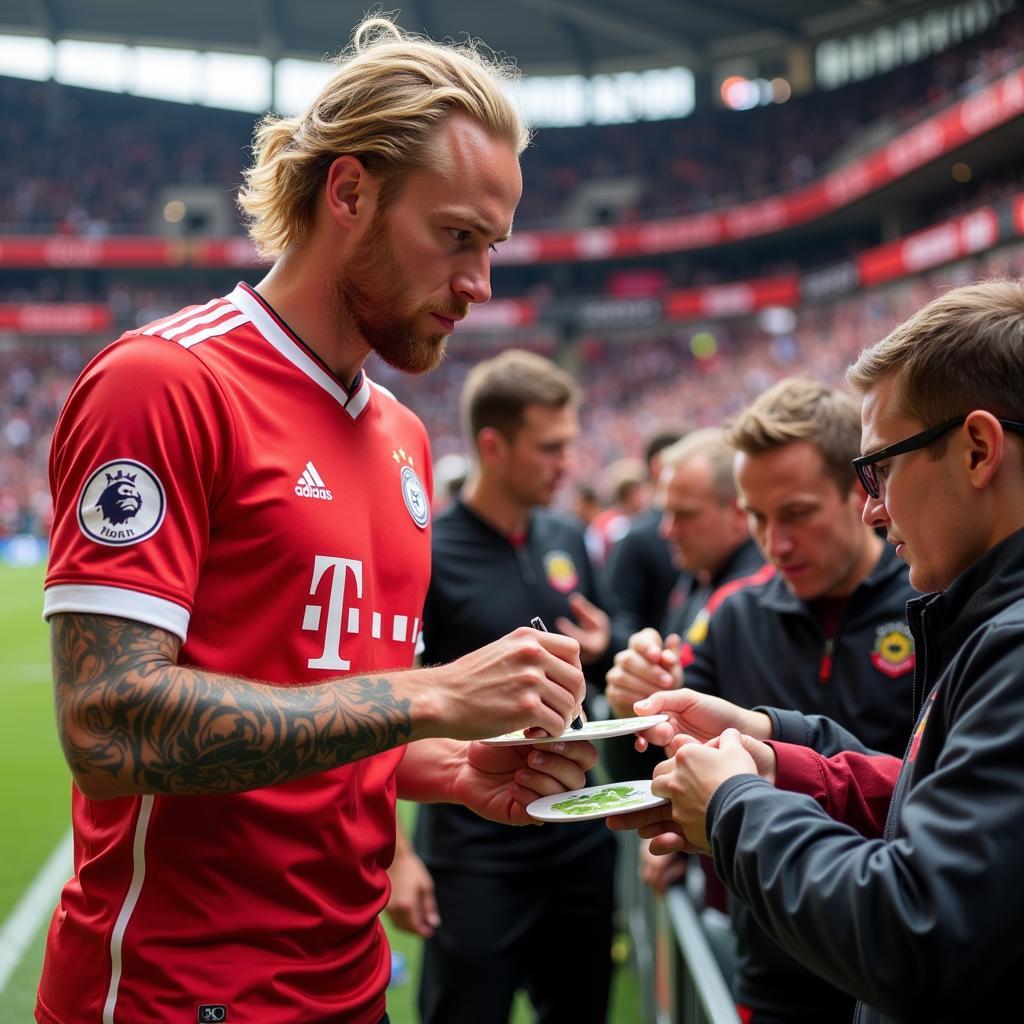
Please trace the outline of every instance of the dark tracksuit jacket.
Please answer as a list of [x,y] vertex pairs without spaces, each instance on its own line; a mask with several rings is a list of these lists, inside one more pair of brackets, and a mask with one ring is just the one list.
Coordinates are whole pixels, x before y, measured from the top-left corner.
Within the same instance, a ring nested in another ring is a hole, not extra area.
[[[891,798],[883,838],[865,838],[849,826],[828,817],[809,796],[777,790],[749,774],[728,780],[713,795],[705,819],[717,870],[771,936],[809,967],[861,1000],[855,1019],[862,1024],[888,1022],[957,1022],[1016,1019],[1024,970],[1024,886],[1019,878],[1024,860],[1024,531],[1019,531],[981,557],[944,592],[912,600],[907,611],[917,647],[914,706],[917,718]],[[778,740],[807,743],[829,756],[856,740],[828,721],[772,711]]]
[[[684,671],[685,685],[749,708],[764,704],[830,716],[875,750],[898,755],[904,750],[913,721],[912,689],[914,648],[905,616],[906,601],[913,595],[904,564],[887,545],[874,570],[848,598],[835,635],[829,638],[809,605],[793,595],[780,575],[731,595],[714,613],[704,642],[694,647],[692,664]],[[793,1017],[810,1016],[821,1022],[848,1022],[853,1012],[853,998],[810,972],[779,947],[755,922],[745,904],[735,901],[732,917],[737,938],[736,995],[739,1001],[761,1012]]]
[[643,628],[660,625],[669,599],[681,576],[689,577],[674,566],[668,544],[659,532],[661,511],[650,509],[636,517],[628,532],[612,547],[605,569],[606,586],[615,595],[617,624],[627,637]]
[[[717,598],[733,588],[748,585],[758,571],[764,569],[763,555],[752,540],[746,540],[734,550],[709,583],[700,586],[690,573],[677,574],[678,582],[672,590],[660,624],[663,638],[676,631],[684,640],[682,664],[689,664],[693,647],[703,639],[707,619],[701,614],[710,606],[717,606]],[[608,777],[615,781],[650,780],[657,764],[664,760],[664,752],[657,747],[641,753],[636,750],[633,735],[605,740],[601,745],[601,763]],[[657,624],[652,620],[644,624],[650,626]]]

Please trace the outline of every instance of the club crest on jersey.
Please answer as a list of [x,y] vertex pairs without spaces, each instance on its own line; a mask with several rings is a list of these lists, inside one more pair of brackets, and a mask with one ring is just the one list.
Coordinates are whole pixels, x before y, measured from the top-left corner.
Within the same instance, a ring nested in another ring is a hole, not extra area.
[[891,678],[897,678],[912,670],[915,663],[915,651],[913,638],[906,623],[895,621],[877,626],[876,639],[870,658],[872,665],[879,671]]
[[571,593],[577,586],[579,582],[578,572],[570,554],[563,550],[554,550],[546,553],[543,557],[543,564],[547,581],[552,588],[562,593]]
[[113,546],[133,545],[152,536],[162,524],[166,509],[165,491],[161,482],[149,467],[129,458],[106,462],[91,474],[80,496],[78,507],[78,523],[85,536],[98,543]]

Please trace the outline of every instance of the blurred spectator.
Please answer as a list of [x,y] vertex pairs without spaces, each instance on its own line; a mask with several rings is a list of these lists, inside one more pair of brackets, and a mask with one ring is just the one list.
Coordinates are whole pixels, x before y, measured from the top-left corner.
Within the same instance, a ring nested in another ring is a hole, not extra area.
[[613,546],[625,536],[636,516],[647,507],[650,493],[645,466],[639,459],[627,456],[614,461],[604,472],[602,489],[605,496],[605,507],[591,520],[586,529],[586,542],[588,551],[595,566],[600,567],[604,565]]

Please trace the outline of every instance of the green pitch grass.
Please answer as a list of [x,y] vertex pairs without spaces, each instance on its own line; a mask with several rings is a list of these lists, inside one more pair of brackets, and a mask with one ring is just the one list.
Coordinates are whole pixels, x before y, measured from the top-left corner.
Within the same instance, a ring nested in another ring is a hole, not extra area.
[[[41,619],[43,568],[14,568],[0,564],[0,823],[0,928],[68,827],[71,782],[55,733],[50,683],[48,629]],[[0,1024],[23,1024],[31,1019],[41,962],[48,914],[36,936],[32,936],[23,958],[0,993]],[[410,980],[388,992],[388,1008],[393,1024],[415,1024],[415,976],[420,954],[420,939],[393,929],[385,919],[394,948],[406,956]],[[610,1021],[616,1024],[639,1023],[637,989],[632,972],[621,966],[616,972]],[[512,1024],[527,1024],[534,1016],[523,999],[516,1005]],[[402,817],[411,829],[414,808],[402,804]]]
[[[0,565],[0,822],[0,922],[4,922],[66,830],[69,822],[70,776],[59,747],[54,726],[49,671],[48,631],[41,618],[43,568],[16,568]],[[5,1024],[30,1021],[41,956],[41,937],[27,952],[0,995],[0,1020]]]

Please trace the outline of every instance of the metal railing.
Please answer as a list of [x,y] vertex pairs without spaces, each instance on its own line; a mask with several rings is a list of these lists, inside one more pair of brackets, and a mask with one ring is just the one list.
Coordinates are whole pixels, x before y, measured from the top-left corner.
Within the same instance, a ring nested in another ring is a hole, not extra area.
[[653,1024],[740,1024],[734,1001],[715,950],[694,900],[694,890],[701,888],[699,867],[689,873],[687,885],[673,886],[663,900],[640,880],[638,844],[634,835],[625,832],[620,835],[618,881],[620,897],[632,943],[632,956],[638,982],[642,1019]]

